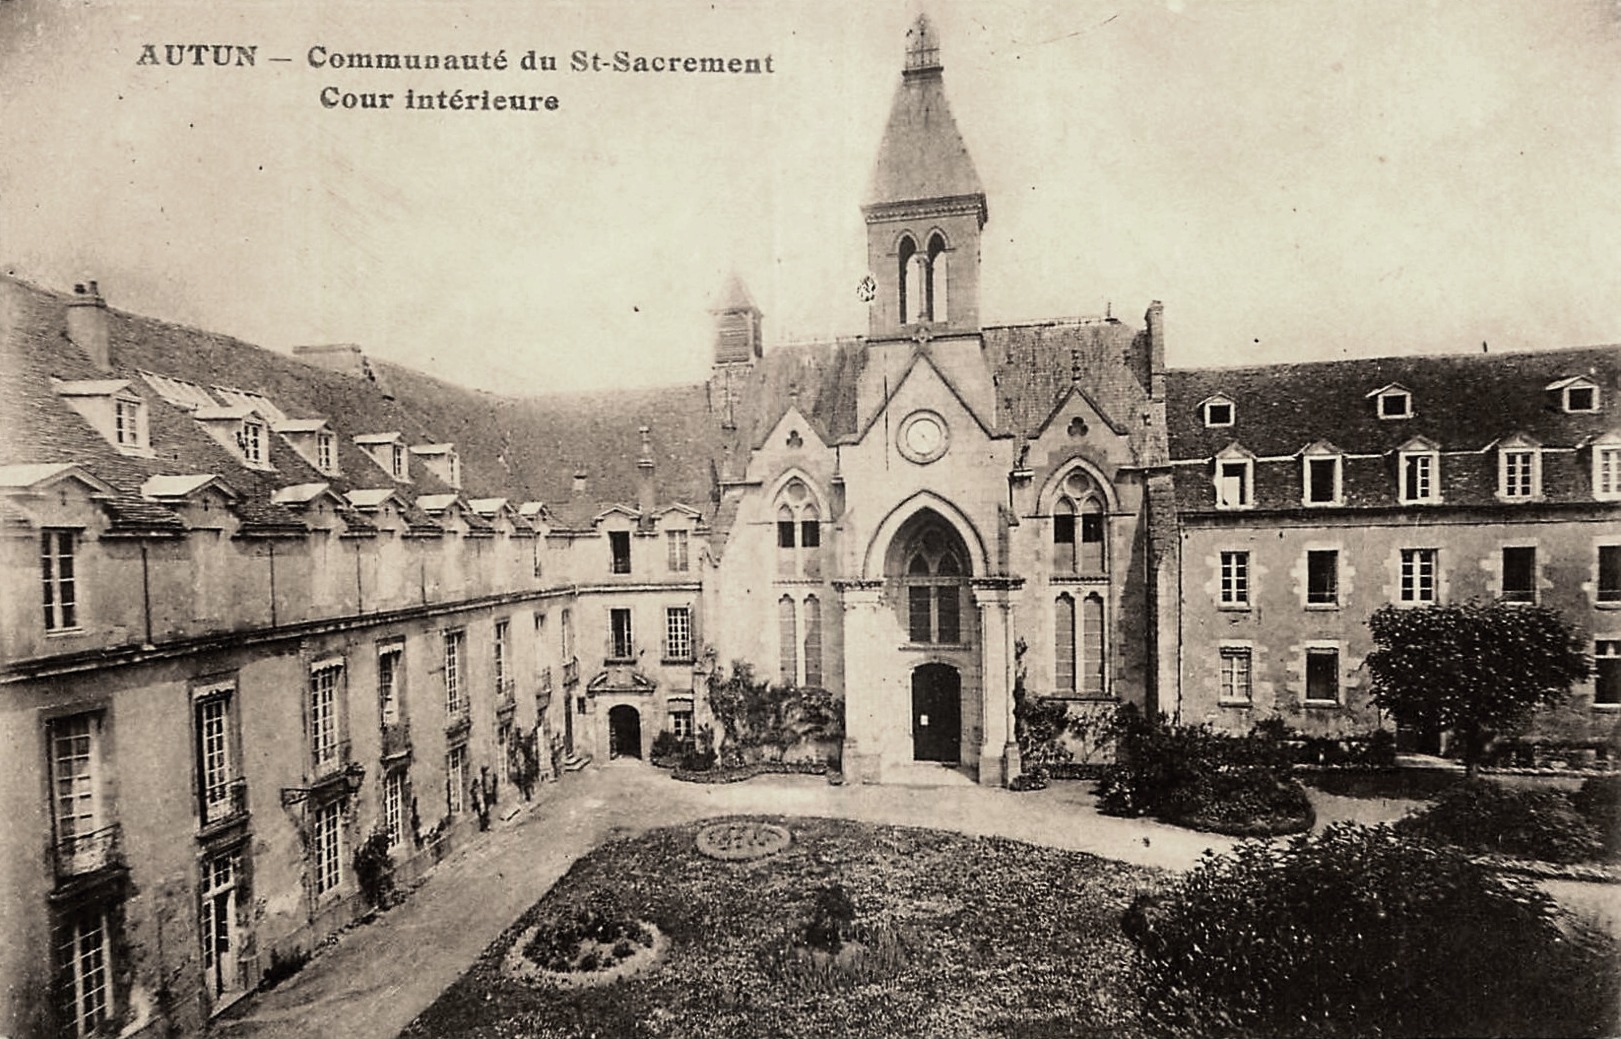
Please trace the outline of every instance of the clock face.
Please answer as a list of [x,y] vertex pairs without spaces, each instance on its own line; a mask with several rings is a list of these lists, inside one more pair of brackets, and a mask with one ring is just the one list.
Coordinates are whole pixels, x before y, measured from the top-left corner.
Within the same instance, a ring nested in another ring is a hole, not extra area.
[[948,433],[942,418],[931,412],[915,412],[904,421],[899,432],[898,445],[903,455],[913,462],[924,464],[934,461],[944,454],[948,445]]

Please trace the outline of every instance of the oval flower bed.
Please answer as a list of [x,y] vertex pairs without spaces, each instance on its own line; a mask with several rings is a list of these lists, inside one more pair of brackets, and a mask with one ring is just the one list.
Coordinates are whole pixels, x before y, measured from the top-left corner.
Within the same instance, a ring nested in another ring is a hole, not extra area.
[[565,988],[600,985],[635,974],[656,960],[669,944],[656,925],[629,917],[611,891],[595,891],[586,896],[582,902],[525,929],[513,943],[502,964],[507,974],[518,979],[547,981]]

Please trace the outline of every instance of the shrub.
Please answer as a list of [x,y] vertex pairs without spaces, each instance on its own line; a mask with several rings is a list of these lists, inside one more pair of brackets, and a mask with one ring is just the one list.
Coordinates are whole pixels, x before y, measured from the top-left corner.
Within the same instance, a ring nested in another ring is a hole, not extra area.
[[802,930],[803,943],[810,948],[836,953],[845,941],[853,937],[856,912],[853,901],[842,885],[835,882],[822,885],[814,894],[810,914]]
[[[1110,734],[1117,749],[1116,761],[1105,767],[1098,789],[1100,811],[1115,815],[1168,817],[1168,799],[1193,797],[1211,776],[1224,772],[1252,771],[1284,779],[1290,767],[1293,754],[1280,736],[1287,730],[1277,723],[1259,725],[1243,738],[1216,733],[1208,725],[1172,726],[1162,718],[1149,719],[1133,704],[1125,704],[1117,711]],[[1258,780],[1250,780],[1258,789],[1264,785]]]
[[296,947],[285,953],[278,949],[271,949],[270,963],[261,978],[258,987],[260,991],[268,991],[273,989],[286,979],[295,975],[305,967],[312,955],[304,949]]
[[1315,823],[1315,813],[1306,791],[1293,779],[1257,767],[1206,774],[1171,791],[1165,800],[1162,817],[1167,821],[1195,829],[1239,836],[1271,836],[1304,832]]
[[669,730],[661,730],[654,739],[649,752],[650,759],[655,762],[669,761],[677,758],[684,754],[688,743]]
[[1621,856],[1621,773],[1588,778],[1572,799],[1573,806],[1598,832],[1602,841],[1602,851],[1605,857],[1613,859]]
[[1143,1023],[1152,1034],[1283,1036],[1612,1035],[1618,987],[1615,940],[1560,914],[1552,899],[1528,883],[1502,881],[1461,853],[1403,837],[1389,828],[1338,824],[1315,836],[1298,836],[1286,844],[1246,841],[1227,856],[1208,855],[1158,903],[1134,902],[1121,926],[1138,946]]
[[[524,956],[543,968],[557,972],[592,971],[611,966],[615,957],[624,958],[617,950],[621,944],[652,944],[652,938],[643,925],[631,917],[611,892],[599,890],[589,893],[579,902],[550,919],[542,921],[523,952]],[[611,949],[612,955],[605,955],[602,946]]]
[[374,908],[380,909],[387,908],[395,899],[394,866],[390,852],[388,835],[380,830],[371,834],[355,852],[353,866],[358,884],[367,903]]
[[1596,858],[1603,846],[1596,828],[1576,810],[1567,794],[1557,790],[1508,787],[1491,781],[1471,780],[1454,786],[1440,794],[1430,806],[1396,823],[1399,831],[1478,853],[1495,853],[1565,863]]

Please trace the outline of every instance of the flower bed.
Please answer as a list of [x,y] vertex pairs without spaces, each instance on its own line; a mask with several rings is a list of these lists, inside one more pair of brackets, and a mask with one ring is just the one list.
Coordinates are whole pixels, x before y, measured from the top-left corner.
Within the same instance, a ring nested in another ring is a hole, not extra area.
[[762,761],[731,768],[716,768],[701,770],[674,769],[671,774],[674,779],[685,782],[709,784],[742,782],[763,774],[793,774],[826,775],[829,771],[828,763],[819,761]]

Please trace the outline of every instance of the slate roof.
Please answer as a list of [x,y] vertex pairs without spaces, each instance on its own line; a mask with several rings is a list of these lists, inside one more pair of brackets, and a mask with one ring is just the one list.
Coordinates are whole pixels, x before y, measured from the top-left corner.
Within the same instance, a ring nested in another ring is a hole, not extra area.
[[[937,63],[927,68],[907,70],[896,90],[866,198],[868,205],[967,196],[977,196],[981,215],[984,211],[983,187],[947,103],[940,69]],[[916,45],[916,33],[932,33],[925,16],[920,16],[909,33],[909,45]]]
[[[1309,444],[1324,440],[1352,457],[1344,465],[1346,504],[1357,507],[1396,506],[1395,451],[1415,438],[1428,438],[1440,447],[1443,503],[1459,505],[1495,503],[1497,484],[1496,442],[1520,433],[1548,448],[1575,448],[1595,436],[1621,428],[1621,347],[1601,346],[1538,352],[1377,358],[1248,367],[1173,370],[1167,373],[1167,423],[1173,460],[1207,460],[1233,442],[1264,459],[1288,457],[1289,461],[1257,464],[1256,508],[1299,508],[1301,493],[1300,463],[1295,456]],[[1583,455],[1562,450],[1543,454],[1543,494],[1548,501],[1592,501]],[[1578,374],[1590,377],[1602,388],[1599,412],[1565,414],[1549,384]],[[1177,466],[1179,509],[1196,512],[1214,508],[1209,466]],[[1412,418],[1381,420],[1369,393],[1396,383],[1412,393]],[[1197,405],[1218,393],[1235,402],[1235,423],[1229,427],[1205,429]]]

